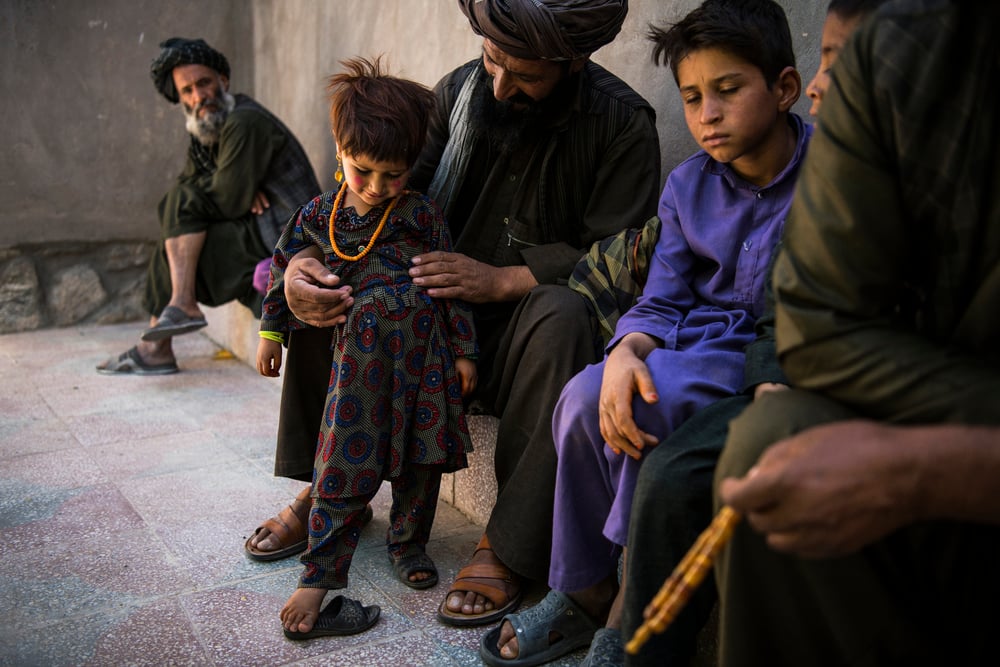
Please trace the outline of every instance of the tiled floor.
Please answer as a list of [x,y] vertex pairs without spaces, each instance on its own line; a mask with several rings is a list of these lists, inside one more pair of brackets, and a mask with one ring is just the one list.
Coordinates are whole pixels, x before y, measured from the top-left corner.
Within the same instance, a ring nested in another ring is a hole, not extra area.
[[[158,377],[108,377],[95,372],[94,365],[134,343],[140,324],[99,327],[54,329],[0,337],[0,665],[402,665],[479,665],[478,644],[483,628],[460,629],[439,625],[434,614],[447,585],[472,550],[482,530],[446,503],[440,506],[429,551],[439,567],[442,583],[428,591],[412,591],[394,578],[383,548],[388,498],[385,487],[376,499],[374,521],[364,530],[346,594],[382,608],[382,618],[371,631],[351,637],[294,642],[284,639],[276,615],[294,587],[300,566],[295,558],[264,565],[245,558],[242,544],[256,525],[288,502],[302,484],[271,476],[280,381],[259,377],[249,366],[228,357],[199,333],[176,339],[175,347],[183,373]],[[555,664],[577,664],[582,650]]]

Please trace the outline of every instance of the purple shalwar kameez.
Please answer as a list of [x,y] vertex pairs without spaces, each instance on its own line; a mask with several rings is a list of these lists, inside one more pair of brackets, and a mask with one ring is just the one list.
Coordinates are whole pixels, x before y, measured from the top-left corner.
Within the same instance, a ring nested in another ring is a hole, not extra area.
[[[660,199],[658,213],[663,225],[644,289],[636,304],[620,318],[607,353],[628,333],[644,332],[661,343],[645,360],[659,395],[658,402],[649,406],[637,395],[632,403],[637,426],[662,441],[687,418],[700,409],[742,389],[745,347],[753,339],[755,319],[764,311],[766,274],[774,247],[779,240],[812,127],[793,114],[788,117],[799,137],[793,159],[771,183],[760,188],[743,180],[730,168],[700,151],[671,171]],[[641,460],[613,453],[606,445],[599,429],[598,402],[604,367],[604,361],[588,366],[565,385],[553,416],[553,430],[558,459],[555,493],[553,543],[548,585],[555,590],[573,593],[596,584],[615,571],[622,546],[626,545],[632,497]]]

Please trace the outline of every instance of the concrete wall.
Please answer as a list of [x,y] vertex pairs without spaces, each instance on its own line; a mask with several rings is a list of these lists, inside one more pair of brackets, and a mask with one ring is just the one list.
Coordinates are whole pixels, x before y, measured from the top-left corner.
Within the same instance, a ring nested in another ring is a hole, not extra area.
[[[385,55],[394,72],[431,85],[444,73],[479,54],[480,45],[454,0],[135,0],[6,0],[0,4],[0,123],[5,157],[0,163],[0,332],[85,322],[107,322],[144,316],[137,304],[147,253],[158,232],[154,207],[183,164],[186,142],[180,110],[155,93],[147,72],[160,41],[171,36],[202,37],[229,57],[233,70],[231,90],[251,94],[283,119],[302,141],[324,187],[333,186],[334,148],[329,135],[324,81],[345,57]],[[617,40],[594,54],[594,60],[620,75],[650,101],[657,111],[665,177],[668,170],[696,148],[685,127],[676,88],[668,70],[651,64],[646,26],[675,20],[698,4],[697,0],[631,0],[629,16]],[[780,0],[789,17],[805,81],[815,70],[826,0]],[[805,115],[809,104],[804,98],[795,109]]]
[[[432,86],[446,72],[480,54],[481,40],[473,34],[455,0],[339,0],[331,3],[314,0],[257,0],[253,7],[256,96],[298,131],[318,171],[321,185],[331,188],[334,160],[323,88],[325,77],[339,70],[339,61],[357,55],[365,56],[386,55],[394,73]],[[593,59],[628,82],[656,108],[662,149],[663,179],[673,166],[697,149],[684,124],[679,96],[669,69],[652,65],[650,43],[645,36],[649,24],[663,25],[675,21],[699,4],[701,0],[631,0],[629,14],[617,40],[595,53]],[[789,19],[804,84],[813,76],[818,62],[820,33],[827,0],[779,0]],[[804,96],[794,110],[807,117],[809,104]]]
[[201,36],[228,55],[233,66],[234,85],[239,89],[253,86],[253,24],[245,3],[234,0],[174,0],[168,3],[155,0],[4,0],[0,5],[0,78],[4,92],[0,108],[0,131],[4,136],[5,157],[0,163],[0,247],[29,242],[44,242],[156,238],[155,205],[183,165],[186,143],[181,112],[156,93],[149,76],[150,61],[159,53],[158,43],[171,35]]

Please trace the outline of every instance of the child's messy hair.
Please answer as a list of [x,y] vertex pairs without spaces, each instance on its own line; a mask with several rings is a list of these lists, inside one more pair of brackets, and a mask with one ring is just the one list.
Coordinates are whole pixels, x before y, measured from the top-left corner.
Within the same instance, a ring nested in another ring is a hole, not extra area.
[[760,69],[768,86],[773,85],[784,68],[796,65],[789,25],[784,10],[774,0],[706,0],[703,4],[689,13],[679,22],[666,29],[651,26],[647,37],[655,43],[652,58],[655,64],[669,65],[676,83],[679,62],[695,51],[714,48],[727,52],[752,64]]
[[347,71],[331,76],[328,80],[327,90],[331,104],[330,112],[331,128],[339,150],[353,156],[363,156],[376,161],[402,161],[410,167],[414,164],[424,145],[430,111],[434,104],[434,95],[427,87],[415,82],[387,75],[382,69],[380,56],[371,61],[363,58],[355,58],[340,62]]

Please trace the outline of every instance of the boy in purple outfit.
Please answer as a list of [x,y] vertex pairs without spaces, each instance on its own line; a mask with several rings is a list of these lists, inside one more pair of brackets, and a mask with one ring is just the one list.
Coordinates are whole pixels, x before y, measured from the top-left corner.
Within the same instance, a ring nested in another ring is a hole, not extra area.
[[742,389],[745,347],[754,337],[754,321],[764,310],[766,273],[790,203],[797,174],[812,128],[789,110],[802,92],[784,10],[772,0],[708,0],[670,29],[651,29],[654,61],[669,64],[680,90],[689,131],[703,149],[673,169],[658,204],[662,230],[653,253],[646,285],[637,303],[620,318],[603,362],[585,368],[565,386],[554,414],[553,429],[558,456],[549,595],[534,608],[510,616],[482,639],[481,654],[488,664],[538,665],[586,644],[607,617],[617,593],[617,563],[627,536],[632,495],[643,451],[661,441],[695,411]]

